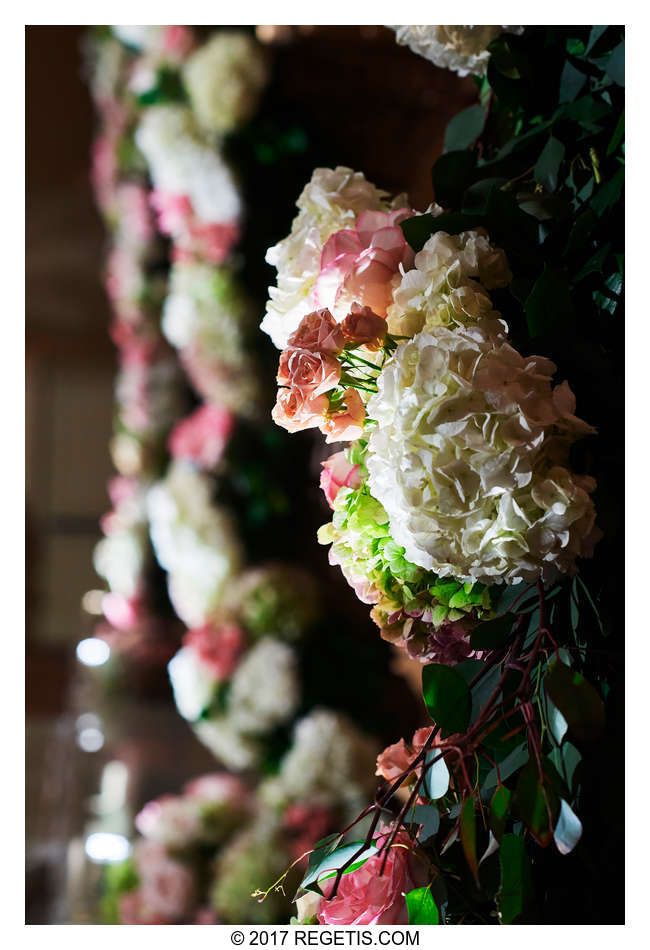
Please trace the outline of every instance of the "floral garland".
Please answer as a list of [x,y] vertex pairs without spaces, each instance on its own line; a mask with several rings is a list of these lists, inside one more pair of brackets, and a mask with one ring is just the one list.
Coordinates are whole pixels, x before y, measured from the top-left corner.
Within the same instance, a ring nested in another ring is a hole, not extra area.
[[483,76],[487,71],[489,56],[488,45],[503,32],[517,34],[521,34],[525,28],[521,26],[392,26],[388,28],[395,30],[397,43],[408,47],[415,53],[425,58],[440,68],[452,70],[462,77],[470,75]]
[[[297,922],[322,924],[524,922],[540,919],[532,882],[534,866],[571,876],[542,851],[553,843],[561,861],[577,850],[584,830],[577,810],[590,802],[579,765],[592,768],[588,748],[606,729],[604,706],[612,671],[592,686],[582,671],[598,669],[580,613],[587,609],[605,635],[597,603],[581,575],[602,533],[596,526],[595,482],[576,447],[596,430],[576,416],[576,400],[566,380],[554,385],[555,360],[526,354],[536,338],[559,354],[562,344],[555,305],[569,324],[577,321],[571,290],[596,326],[619,308],[621,256],[613,254],[611,237],[620,245],[619,199],[623,172],[614,165],[624,126],[613,104],[621,104],[623,45],[618,28],[540,29],[493,38],[483,59],[448,57],[447,65],[480,73],[481,102],[452,120],[433,177],[437,196],[450,210],[434,205],[422,214],[387,196],[350,169],[317,169],[299,199],[291,235],[267,253],[279,271],[262,326],[281,350],[274,420],[290,431],[319,427],[328,441],[352,443],[325,462],[321,483],[334,517],[319,535],[387,638],[422,661],[423,698],[433,724],[384,750],[376,765],[384,784],[358,818],[371,821],[363,840],[349,841],[352,824],[314,849],[301,887]],[[551,82],[534,94],[535,73],[551,51]],[[586,248],[577,239],[578,221],[591,237]],[[611,230],[599,230],[599,215]]]

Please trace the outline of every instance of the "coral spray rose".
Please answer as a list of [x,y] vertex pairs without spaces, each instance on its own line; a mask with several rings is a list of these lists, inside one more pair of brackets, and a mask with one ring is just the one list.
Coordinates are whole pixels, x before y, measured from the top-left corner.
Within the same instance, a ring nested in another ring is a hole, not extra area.
[[285,388],[281,388],[278,392],[277,400],[271,414],[274,421],[291,433],[320,425],[328,408],[328,398],[324,395],[311,398],[306,398],[297,390]]
[[345,342],[342,329],[332,316],[329,310],[325,308],[308,314],[304,317],[296,330],[289,338],[288,342],[289,346],[296,347],[315,352],[329,353],[336,356],[343,348]]
[[304,399],[310,399],[321,395],[335,388],[341,375],[341,367],[339,361],[331,354],[290,346],[281,353],[277,379],[278,383],[289,387],[300,394]]
[[363,424],[366,413],[364,405],[357,390],[349,387],[345,392],[343,399],[346,409],[331,416],[325,420],[321,426],[321,430],[326,434],[326,443],[338,441],[350,441],[360,438],[363,433]]
[[354,344],[358,346],[363,345],[371,350],[377,350],[383,345],[387,331],[386,321],[383,317],[379,316],[368,306],[361,307],[357,303],[353,303],[350,312],[341,325],[341,330],[346,342]]

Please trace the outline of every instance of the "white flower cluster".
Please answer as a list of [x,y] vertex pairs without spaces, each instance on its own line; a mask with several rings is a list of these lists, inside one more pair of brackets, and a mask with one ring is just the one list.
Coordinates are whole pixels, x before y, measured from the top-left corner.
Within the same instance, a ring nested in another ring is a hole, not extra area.
[[149,51],[159,48],[162,44],[163,32],[164,28],[160,25],[114,25],[112,28],[113,33],[125,44],[134,48],[142,50]]
[[455,71],[460,76],[472,75],[486,75],[489,58],[487,47],[495,38],[503,32],[519,34],[523,32],[524,26],[390,26],[396,33],[397,44],[408,46],[412,51],[428,60],[438,67]]
[[188,58],[183,68],[183,80],[198,123],[209,133],[224,134],[246,121],[256,110],[260,95],[268,79],[268,66],[264,51],[249,34],[239,31],[222,31],[217,33]]
[[320,708],[314,710],[295,725],[292,746],[282,760],[278,776],[267,782],[260,793],[270,805],[290,801],[316,802],[325,805],[346,807],[353,811],[366,801],[375,786],[374,771],[378,749],[374,741],[359,731],[347,717],[339,713]]
[[209,224],[224,224],[239,220],[242,212],[242,200],[231,171],[217,150],[203,140],[191,110],[183,105],[158,105],[146,110],[135,134],[136,144],[146,158],[155,187],[165,194],[188,197],[198,218]]
[[437,326],[400,345],[378,379],[378,393],[369,400],[368,412],[379,423],[370,436],[367,460],[370,489],[389,514],[392,537],[405,548],[405,557],[421,567],[460,579],[488,583],[551,580],[560,572],[571,572],[577,555],[589,555],[596,539],[594,506],[588,494],[596,488],[592,478],[574,476],[565,466],[570,443],[593,429],[574,416],[575,400],[566,382],[553,388],[551,377],[557,367],[543,357],[523,357],[507,343],[478,324],[452,330]]
[[[485,232],[479,229],[453,236],[441,231],[434,234],[415,257],[414,267],[405,274],[393,294],[393,303],[387,310],[387,321],[390,332],[396,335],[411,336],[424,329],[428,330],[434,327],[462,325],[480,320],[484,322],[490,313],[496,319],[487,290],[508,286],[512,278],[504,252],[491,244]],[[500,325],[507,331],[505,324]]]
[[120,501],[115,510],[111,515],[111,524],[106,536],[99,541],[94,550],[93,562],[96,572],[106,580],[111,591],[127,598],[135,597],[139,592],[143,572],[148,554],[148,537],[146,513],[146,496],[142,489]]
[[311,295],[312,288],[320,270],[321,253],[326,240],[338,230],[353,226],[357,217],[365,210],[385,211],[406,205],[406,198],[402,195],[389,202],[387,194],[365,179],[364,174],[339,165],[336,169],[317,168],[296,203],[300,213],[294,218],[290,235],[268,250],[265,260],[278,270],[277,287],[270,287],[266,315],[261,325],[278,349],[283,349],[304,316],[315,308]]
[[246,334],[252,318],[250,307],[227,269],[200,262],[183,262],[173,265],[170,275],[169,292],[163,307],[162,329],[169,342],[181,351],[183,362],[194,387],[207,401],[222,405],[245,415],[253,414],[259,400],[259,382],[246,346]]
[[210,495],[210,479],[187,462],[176,459],[171,465],[165,478],[149,489],[148,504],[151,536],[158,561],[167,572],[170,598],[177,614],[188,627],[201,626],[218,608],[226,586],[242,564],[242,552],[229,514],[213,504]]
[[292,718],[301,700],[296,655],[290,647],[270,637],[265,637],[256,643],[237,667],[231,679],[225,713],[197,722],[198,716],[210,701],[214,680],[208,693],[200,680],[197,660],[182,656],[187,648],[180,651],[168,666],[179,713],[194,723],[195,732],[199,738],[228,769],[239,770],[250,768],[257,764],[263,751],[263,741],[261,737]]

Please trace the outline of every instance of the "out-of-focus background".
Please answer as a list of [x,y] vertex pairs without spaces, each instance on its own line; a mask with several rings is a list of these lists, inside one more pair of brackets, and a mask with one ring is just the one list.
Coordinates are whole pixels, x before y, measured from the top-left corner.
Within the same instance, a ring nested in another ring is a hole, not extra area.
[[[92,564],[92,549],[100,537],[99,518],[107,508],[106,484],[112,472],[108,449],[111,431],[116,360],[108,334],[109,309],[102,282],[105,233],[89,187],[90,151],[95,119],[84,75],[84,27],[35,26],[26,28],[27,278],[27,666],[27,920],[31,923],[89,921],[82,836],[106,827],[130,833],[128,799],[143,801],[212,766],[212,760],[175,713],[169,693],[132,705],[126,699],[112,705],[110,718],[79,669],[74,646],[91,632],[92,620],[80,607],[84,592],[98,585]],[[363,170],[368,178],[390,191],[408,190],[415,206],[424,209],[432,199],[430,169],[442,146],[442,133],[450,117],[474,99],[472,80],[461,81],[395,44],[394,35],[380,27],[320,27],[307,29],[275,50],[275,77],[290,109],[308,113],[339,163]],[[296,181],[296,198],[305,182]]]

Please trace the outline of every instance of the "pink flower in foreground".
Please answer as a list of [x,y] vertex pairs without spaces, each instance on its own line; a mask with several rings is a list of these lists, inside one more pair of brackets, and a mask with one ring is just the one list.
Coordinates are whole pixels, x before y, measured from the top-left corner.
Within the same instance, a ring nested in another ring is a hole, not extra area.
[[320,485],[331,508],[333,508],[339,489],[345,487],[357,488],[361,486],[360,465],[350,465],[345,456],[345,452],[341,451],[333,455],[322,463],[323,468],[320,479]]
[[[388,781],[394,781],[400,774],[408,769],[411,763],[420,752],[431,734],[431,727],[426,727],[416,731],[411,744],[408,747],[403,738],[398,743],[388,746],[378,757],[376,775],[381,776]],[[418,766],[417,771],[421,771]]]
[[[406,831],[399,831],[390,850],[383,876],[379,874],[384,857],[383,853],[373,855],[361,868],[342,877],[335,897],[330,902],[326,899],[333,887],[333,878],[320,884],[326,898],[321,900],[318,912],[318,921],[324,925],[369,925],[373,924],[392,925],[407,924],[408,914],[405,898],[406,893],[427,883],[428,875],[425,862],[414,853],[414,843]],[[378,847],[384,839],[387,829],[384,829],[384,838],[378,840]]]
[[203,468],[210,469],[215,468],[222,456],[234,426],[234,418],[228,410],[218,405],[208,404],[202,406],[186,418],[177,423],[171,433],[169,440],[169,450],[173,457],[191,459]]
[[239,627],[231,623],[227,623],[217,627],[208,624],[188,631],[183,638],[183,646],[190,646],[197,651],[202,662],[214,673],[217,680],[227,679],[233,672],[246,644],[245,636]]
[[414,214],[408,209],[404,208],[391,212],[365,211],[357,219],[354,229],[342,229],[331,236],[323,247],[320,264],[320,272],[313,289],[313,298],[317,305],[332,309],[349,306],[355,301],[364,306],[368,306],[378,315],[384,317],[392,301],[394,284],[400,276],[400,264],[406,271],[413,266],[414,252],[407,243],[398,223]]
[[347,343],[366,346],[369,350],[377,350],[383,345],[387,331],[387,324],[385,319],[377,314],[368,306],[362,307],[353,302],[350,312],[341,325],[341,330]]
[[334,319],[328,309],[321,309],[308,314],[304,317],[298,327],[289,338],[288,343],[289,347],[336,355],[343,349],[345,340],[340,326]]
[[356,389],[350,388],[345,391],[343,399],[346,409],[331,416],[325,420],[321,426],[321,430],[326,434],[326,443],[338,441],[352,441],[361,437],[363,433],[363,423],[365,419],[365,408],[360,396]]

